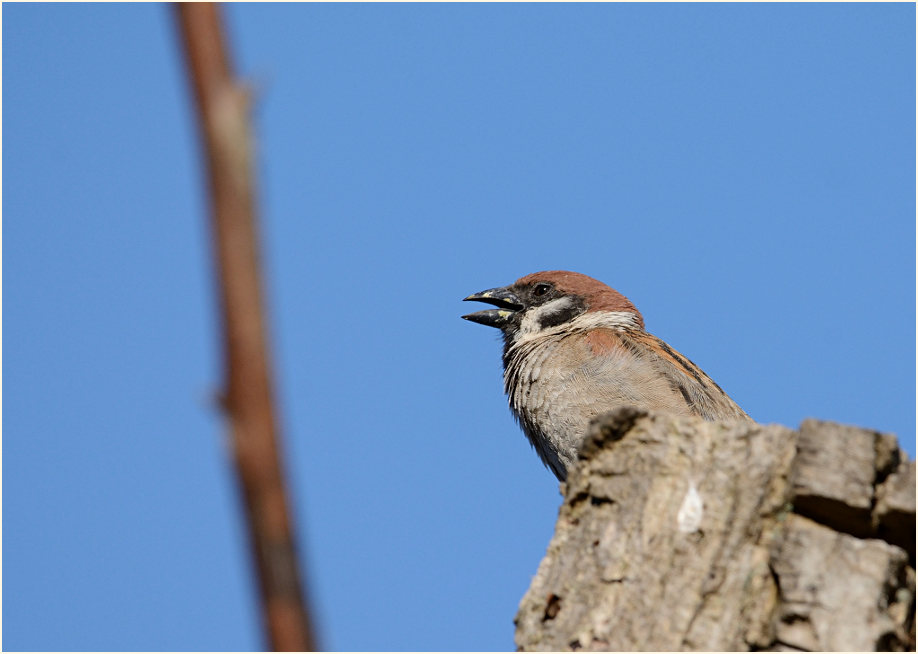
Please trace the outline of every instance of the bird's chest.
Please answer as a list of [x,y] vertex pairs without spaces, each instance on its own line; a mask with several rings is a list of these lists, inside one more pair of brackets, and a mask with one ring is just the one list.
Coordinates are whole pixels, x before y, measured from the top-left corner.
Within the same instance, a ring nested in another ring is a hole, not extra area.
[[588,422],[592,417],[621,405],[662,408],[677,412],[672,405],[673,388],[656,368],[652,359],[641,356],[623,341],[600,343],[603,347],[597,352],[596,339],[576,334],[527,344],[508,360],[505,373],[505,384],[511,406],[523,423],[541,431],[547,436],[564,433],[567,440],[582,436]]
[[561,338],[528,344],[508,360],[505,372],[505,385],[511,407],[526,428],[539,432],[547,438],[562,437],[569,440],[582,433],[589,419],[602,408],[596,397],[596,371],[591,363],[590,349],[583,339]]

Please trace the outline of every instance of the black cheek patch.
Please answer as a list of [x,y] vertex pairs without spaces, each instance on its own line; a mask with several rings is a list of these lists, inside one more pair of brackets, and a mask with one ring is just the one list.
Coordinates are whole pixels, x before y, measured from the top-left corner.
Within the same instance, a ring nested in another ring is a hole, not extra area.
[[560,325],[569,321],[581,314],[584,310],[583,305],[579,302],[574,302],[561,307],[557,310],[539,317],[539,328],[545,329]]

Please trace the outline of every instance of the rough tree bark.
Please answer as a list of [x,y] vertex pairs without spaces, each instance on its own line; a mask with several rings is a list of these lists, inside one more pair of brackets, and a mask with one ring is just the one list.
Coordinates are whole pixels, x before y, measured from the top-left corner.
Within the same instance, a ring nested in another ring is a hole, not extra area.
[[774,425],[742,424],[730,425],[656,415],[627,408],[599,417],[591,426],[578,469],[568,478],[555,535],[516,616],[516,640],[519,650],[915,650],[915,463],[906,460],[892,435],[826,422],[806,420],[797,431]]

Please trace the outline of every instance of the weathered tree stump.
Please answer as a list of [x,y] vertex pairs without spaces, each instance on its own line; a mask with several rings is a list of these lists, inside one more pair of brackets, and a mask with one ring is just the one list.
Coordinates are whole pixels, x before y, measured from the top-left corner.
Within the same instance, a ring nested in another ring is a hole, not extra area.
[[582,451],[580,465],[568,478],[554,537],[517,614],[516,642],[519,650],[915,650],[915,462],[907,461],[892,435],[809,419],[796,431],[778,425],[722,424],[622,409],[595,419]]

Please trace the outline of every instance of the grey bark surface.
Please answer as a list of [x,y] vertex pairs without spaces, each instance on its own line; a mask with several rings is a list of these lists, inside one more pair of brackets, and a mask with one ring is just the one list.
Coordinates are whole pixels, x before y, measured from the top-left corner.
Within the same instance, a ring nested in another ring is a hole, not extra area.
[[523,651],[616,650],[790,650],[914,650],[915,574],[915,463],[907,460],[892,435],[809,419],[798,430],[752,423],[722,424],[622,409],[597,418],[591,426],[576,468],[568,478],[554,536],[516,616],[516,645]]

